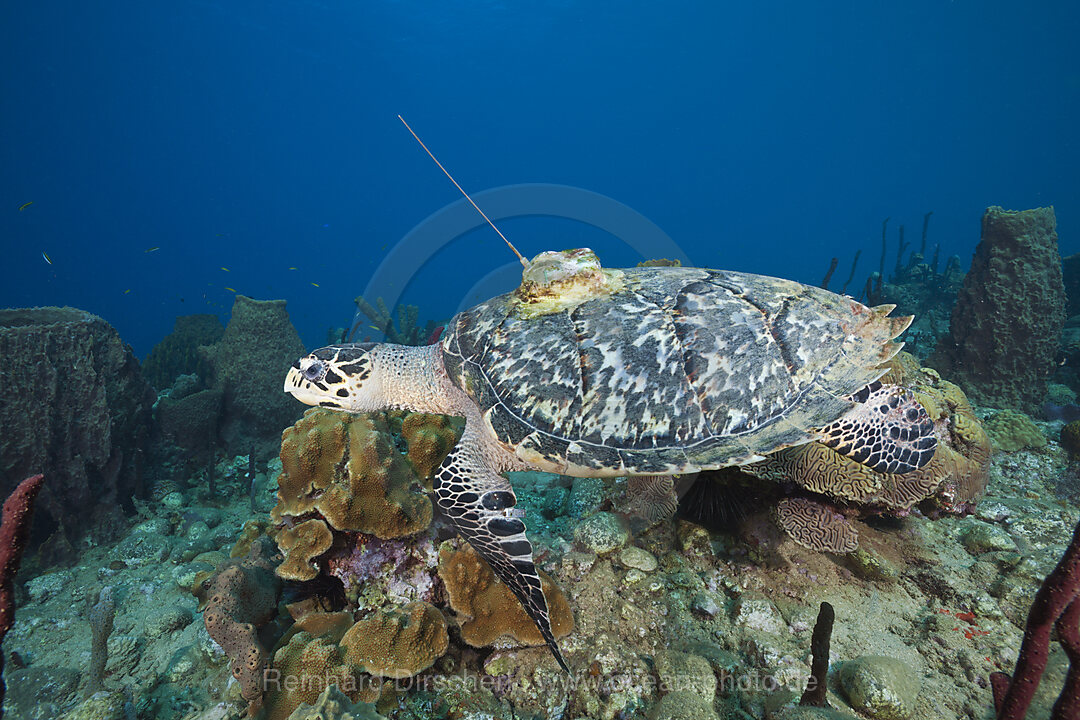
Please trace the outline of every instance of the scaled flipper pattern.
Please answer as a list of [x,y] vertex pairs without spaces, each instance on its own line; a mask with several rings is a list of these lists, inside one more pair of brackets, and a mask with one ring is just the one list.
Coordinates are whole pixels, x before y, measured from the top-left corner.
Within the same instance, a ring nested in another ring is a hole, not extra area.
[[509,481],[491,470],[475,450],[476,445],[467,442],[465,436],[446,458],[435,474],[433,488],[438,506],[449,518],[459,533],[489,565],[494,573],[513,592],[537,627],[561,668],[569,674],[569,669],[561,654],[552,632],[549,612],[539,576],[532,558],[532,546],[525,534],[525,525],[520,518],[524,512],[514,510],[516,499]]
[[837,452],[878,472],[901,474],[916,470],[931,460],[938,445],[932,420],[910,391],[900,386],[888,385],[875,381],[852,396],[855,406],[841,417],[821,430],[819,440]]

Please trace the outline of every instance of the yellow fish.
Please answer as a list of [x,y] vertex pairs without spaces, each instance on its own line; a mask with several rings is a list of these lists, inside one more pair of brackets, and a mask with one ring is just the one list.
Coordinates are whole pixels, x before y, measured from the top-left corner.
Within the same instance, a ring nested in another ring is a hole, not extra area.
[[222,271],[229,272],[231,271],[226,267],[223,266],[220,268]]
[[30,201],[23,204],[18,208],[20,212],[24,210],[28,207],[33,204],[33,201]]
[[156,251],[160,249],[160,246],[156,246],[148,249],[143,252],[147,253],[151,253]]
[[237,292],[235,289],[225,286],[227,287],[223,288],[235,294]]
[[318,283],[312,282],[311,281],[311,285],[318,288],[320,285]]
[[127,294],[131,292],[131,290],[130,289],[126,289],[124,292],[124,294]]
[[47,254],[46,252],[42,251],[42,256],[45,261],[50,265],[52,265],[53,264],[51,259]]
[[299,269],[296,267],[290,267],[288,268],[290,271],[294,271]]
[[381,331],[381,329],[373,325],[371,325],[367,326],[376,331],[382,332]]

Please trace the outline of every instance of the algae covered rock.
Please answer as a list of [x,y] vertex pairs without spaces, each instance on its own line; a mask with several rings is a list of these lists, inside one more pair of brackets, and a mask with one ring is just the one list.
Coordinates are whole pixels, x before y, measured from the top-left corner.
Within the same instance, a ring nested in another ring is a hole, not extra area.
[[921,682],[915,670],[905,663],[894,658],[882,656],[863,656],[843,664],[840,671],[841,686],[855,709],[876,720],[905,720],[911,716],[920,690]]
[[626,545],[630,539],[630,534],[625,522],[616,514],[609,512],[598,512],[581,521],[574,529],[574,539],[587,550],[601,556],[615,552]]

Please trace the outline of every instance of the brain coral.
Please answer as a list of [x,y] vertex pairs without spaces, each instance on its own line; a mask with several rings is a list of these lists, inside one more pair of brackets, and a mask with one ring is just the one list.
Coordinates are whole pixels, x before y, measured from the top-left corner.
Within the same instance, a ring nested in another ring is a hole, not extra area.
[[803,498],[785,498],[778,503],[774,510],[775,518],[782,529],[798,544],[814,550],[837,553],[846,553],[854,551],[858,546],[858,534],[854,527],[841,515],[816,502]]
[[[456,550],[448,543],[444,543],[439,549],[439,575],[445,585],[451,608],[460,616],[462,638],[473,647],[484,647],[498,643],[503,646],[537,646],[545,643],[536,627],[506,585],[496,580],[493,572],[469,545]],[[552,632],[557,639],[572,632],[574,621],[567,599],[546,573],[539,571],[551,618]]]

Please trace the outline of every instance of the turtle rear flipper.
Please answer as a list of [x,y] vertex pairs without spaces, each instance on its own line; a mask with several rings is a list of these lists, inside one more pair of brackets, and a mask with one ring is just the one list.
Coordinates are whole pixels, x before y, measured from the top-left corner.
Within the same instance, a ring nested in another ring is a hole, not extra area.
[[902,474],[916,470],[930,461],[936,449],[937,441],[932,420],[910,391],[900,386],[888,385],[875,381],[850,397],[856,405],[843,416],[821,429],[819,440],[837,452],[878,472]]
[[525,513],[514,509],[516,498],[509,482],[489,467],[471,428],[467,425],[466,430],[458,444],[444,460],[432,479],[437,505],[449,518],[459,533],[487,563],[498,578],[509,587],[537,627],[561,668],[569,674],[569,669],[562,657],[552,631],[548,607],[538,572],[532,559],[532,546],[525,534],[525,525],[520,518]]

